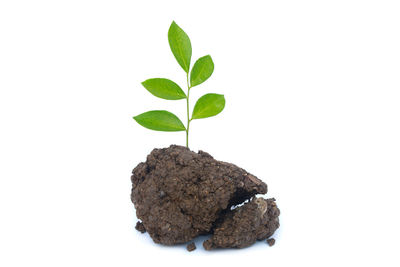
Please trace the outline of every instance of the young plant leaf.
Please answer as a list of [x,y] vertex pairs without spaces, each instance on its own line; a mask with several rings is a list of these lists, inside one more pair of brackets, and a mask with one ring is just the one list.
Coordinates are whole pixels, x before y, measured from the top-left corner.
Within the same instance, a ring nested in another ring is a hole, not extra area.
[[195,63],[191,71],[190,77],[191,85],[192,87],[200,84],[207,80],[212,74],[214,69],[214,64],[210,55],[208,55],[198,59]]
[[173,21],[169,29],[168,33],[168,37],[169,43],[171,50],[180,66],[181,66],[186,73],[190,72],[189,71],[192,52],[192,49],[190,40],[186,33]]
[[211,93],[212,94],[207,94],[202,96],[196,103],[192,114],[192,119],[198,119],[210,117],[214,116],[218,114],[224,109],[225,105],[225,99],[223,95]]
[[170,112],[163,110],[152,110],[154,111],[149,111],[141,114],[137,116],[133,117],[138,123],[144,127],[152,130],[161,131],[185,131],[186,129],[182,122],[177,116]]
[[174,82],[168,79],[162,78],[152,78],[154,79],[149,79],[143,82],[142,83],[142,84],[149,92],[155,96],[165,99],[170,100],[177,100],[186,98],[186,95],[182,89]]

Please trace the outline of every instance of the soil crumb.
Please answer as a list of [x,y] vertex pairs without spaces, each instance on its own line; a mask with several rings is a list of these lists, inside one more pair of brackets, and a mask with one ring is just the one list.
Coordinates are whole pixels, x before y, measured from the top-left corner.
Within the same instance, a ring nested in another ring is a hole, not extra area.
[[186,247],[189,252],[194,251],[196,248],[196,246],[194,242],[191,242],[191,243],[186,246],[188,247]]
[[145,234],[146,230],[142,222],[138,221],[136,224],[135,229],[143,234],[144,232]]
[[267,242],[269,246],[273,246],[275,243],[275,239],[273,238],[269,238],[271,239],[267,239]]
[[[202,151],[196,153],[185,147],[173,145],[167,148],[153,150],[147,157],[146,162],[142,162],[133,170],[131,178],[132,184],[131,199],[136,209],[137,218],[142,221],[154,242],[166,245],[182,244],[192,240],[199,235],[214,234],[205,247],[212,249],[218,247],[244,247],[252,244],[257,240],[263,240],[271,235],[279,226],[278,218],[279,210],[273,200],[269,199],[255,198],[255,194],[267,194],[267,185],[253,175],[233,164],[215,160],[211,155]],[[251,199],[253,200],[231,211],[231,207]],[[237,227],[229,231],[226,226]]]

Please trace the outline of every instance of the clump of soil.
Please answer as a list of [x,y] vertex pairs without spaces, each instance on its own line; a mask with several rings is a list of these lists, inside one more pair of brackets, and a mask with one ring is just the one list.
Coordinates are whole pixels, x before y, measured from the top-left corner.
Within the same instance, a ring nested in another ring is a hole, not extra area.
[[273,238],[271,238],[266,241],[267,242],[269,246],[273,246],[275,243],[275,239]]
[[[200,151],[196,153],[184,147],[173,145],[168,148],[160,149],[154,149],[148,156],[146,162],[140,163],[134,170],[131,178],[133,186],[131,198],[136,210],[137,217],[141,220],[145,229],[150,235],[154,242],[166,245],[180,244],[188,242],[200,235],[214,233],[211,239],[207,240],[203,246],[209,249],[220,247],[244,247],[252,244],[257,240],[262,240],[272,235],[279,226],[278,218],[279,212],[273,199],[265,200],[261,198],[252,198],[257,194],[267,194],[267,185],[255,176],[232,164],[216,160],[206,152]],[[232,206],[240,204],[249,199],[253,200],[231,211]]]
[[143,222],[142,224],[139,220],[136,224],[135,229],[143,234],[144,232],[145,234],[146,230],[143,224]]
[[191,242],[191,243],[187,245],[187,250],[190,252],[195,250],[196,248],[196,246],[194,242]]
[[270,199],[266,200],[262,198],[258,198],[254,197],[251,201],[223,215],[215,227],[211,238],[203,243],[204,249],[209,250],[215,248],[242,248],[250,246],[258,240],[263,240],[271,236],[279,226],[278,216],[280,212],[274,201]]

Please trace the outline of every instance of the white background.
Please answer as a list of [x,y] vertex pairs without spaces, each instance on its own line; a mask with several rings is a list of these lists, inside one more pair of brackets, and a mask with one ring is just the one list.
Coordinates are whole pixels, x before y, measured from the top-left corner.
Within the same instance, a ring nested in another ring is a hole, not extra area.
[[[260,264],[266,266],[399,266],[400,112],[400,1],[375,0],[295,1],[102,1],[98,0],[36,1],[1,0],[0,8],[0,266],[144,266],[199,266]],[[154,98],[139,83],[152,77],[167,77],[184,86],[186,76],[169,50],[167,32],[172,19],[191,37],[193,52],[192,62],[202,55],[212,54],[216,69],[209,81],[191,90],[192,103],[205,92],[224,93],[227,102],[225,110],[217,117],[191,122],[191,148],[206,150],[217,159],[234,163],[259,177],[269,185],[268,196],[276,198],[281,211],[281,227],[276,234],[276,246],[270,247],[263,241],[247,249],[205,252],[198,240],[196,252],[187,253],[184,246],[166,247],[154,244],[149,237],[134,230],[135,212],[130,200],[130,172],[154,148],[184,143],[184,133],[155,132],[142,128],[131,117],[151,109],[169,109],[185,120],[185,101],[168,101]]]

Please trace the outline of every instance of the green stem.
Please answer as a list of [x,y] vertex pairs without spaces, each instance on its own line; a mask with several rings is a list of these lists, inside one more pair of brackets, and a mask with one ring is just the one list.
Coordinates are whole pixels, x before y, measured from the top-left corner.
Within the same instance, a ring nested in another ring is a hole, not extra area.
[[189,132],[190,120],[191,122],[189,115],[189,100],[190,88],[191,88],[189,84],[189,73],[187,73],[187,85],[188,89],[187,94],[186,100],[187,98],[187,119],[186,136],[186,147],[189,148]]

